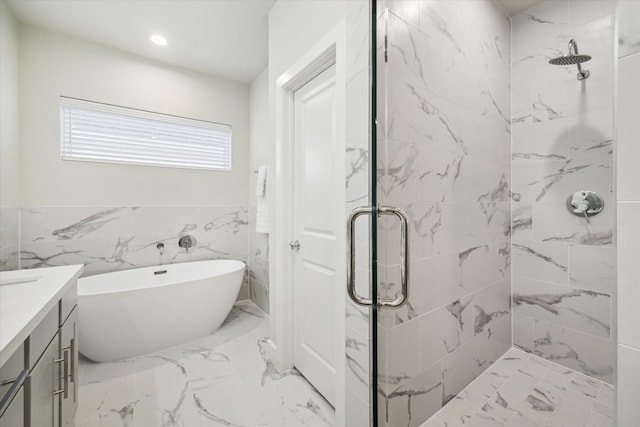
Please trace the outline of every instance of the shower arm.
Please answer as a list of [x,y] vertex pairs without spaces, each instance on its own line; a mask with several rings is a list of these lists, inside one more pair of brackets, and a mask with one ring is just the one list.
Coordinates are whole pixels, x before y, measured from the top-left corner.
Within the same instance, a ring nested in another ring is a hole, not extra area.
[[[573,39],[571,39],[568,43],[568,47],[569,55],[578,55],[579,53],[577,42]],[[577,66],[579,74],[584,74],[580,63],[576,63]]]

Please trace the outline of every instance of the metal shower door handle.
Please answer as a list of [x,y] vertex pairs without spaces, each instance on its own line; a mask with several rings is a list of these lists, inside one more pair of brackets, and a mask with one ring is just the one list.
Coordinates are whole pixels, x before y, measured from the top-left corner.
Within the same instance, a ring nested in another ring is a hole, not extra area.
[[[409,280],[409,246],[408,221],[406,213],[400,209],[393,207],[382,206],[377,209],[378,216],[385,215],[393,215],[400,219],[401,223],[401,252],[400,256],[401,270],[401,292],[392,300],[379,300],[378,303],[383,308],[398,308],[403,306],[408,300],[409,292],[408,288]],[[347,226],[347,290],[351,299],[358,304],[364,306],[371,306],[373,303],[371,299],[359,296],[355,288],[355,247],[353,243],[354,228],[355,220],[362,215],[371,215],[374,211],[372,207],[360,207],[353,210],[349,216]]]
[[364,215],[370,215],[374,212],[372,207],[358,207],[350,213],[347,223],[347,289],[349,297],[357,304],[363,306],[371,306],[373,303],[370,298],[361,297],[357,292],[355,286],[355,246],[353,240],[355,222],[358,217]]
[[409,247],[408,218],[405,212],[399,208],[384,206],[378,208],[378,215],[392,215],[397,217],[401,223],[401,243],[400,262],[401,290],[394,300],[380,300],[379,305],[383,308],[397,308],[401,307],[407,303],[409,295],[409,274],[410,266]]

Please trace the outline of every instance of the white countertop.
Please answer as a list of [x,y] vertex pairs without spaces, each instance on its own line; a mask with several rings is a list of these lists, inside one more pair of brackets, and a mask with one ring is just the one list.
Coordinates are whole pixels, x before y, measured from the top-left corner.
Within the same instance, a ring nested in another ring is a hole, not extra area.
[[[67,266],[0,272],[0,366],[2,366],[19,346],[33,331],[82,273],[84,269],[83,265]],[[12,284],[4,284],[21,280],[25,282]]]

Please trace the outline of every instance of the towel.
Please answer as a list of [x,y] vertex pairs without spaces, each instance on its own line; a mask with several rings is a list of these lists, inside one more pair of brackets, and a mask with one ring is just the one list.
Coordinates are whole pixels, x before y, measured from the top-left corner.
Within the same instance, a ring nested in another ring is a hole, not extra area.
[[263,164],[258,170],[256,189],[256,196],[264,196],[265,194],[266,187],[267,171],[267,166]]
[[259,169],[257,180],[256,194],[257,198],[256,223],[256,232],[267,234],[269,233],[269,212],[267,194],[267,166],[263,165]]

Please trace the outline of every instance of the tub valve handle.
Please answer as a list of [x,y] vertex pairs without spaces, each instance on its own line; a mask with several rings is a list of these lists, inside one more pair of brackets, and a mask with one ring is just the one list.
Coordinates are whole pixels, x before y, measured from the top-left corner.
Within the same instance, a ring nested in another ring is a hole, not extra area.
[[164,244],[160,242],[156,246],[159,251],[161,256],[163,255],[164,248]]
[[185,248],[188,253],[189,248],[190,248],[196,245],[196,240],[193,236],[189,235],[185,235],[181,237],[180,238],[178,243],[179,247],[181,247]]

